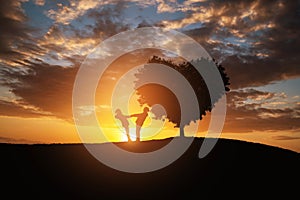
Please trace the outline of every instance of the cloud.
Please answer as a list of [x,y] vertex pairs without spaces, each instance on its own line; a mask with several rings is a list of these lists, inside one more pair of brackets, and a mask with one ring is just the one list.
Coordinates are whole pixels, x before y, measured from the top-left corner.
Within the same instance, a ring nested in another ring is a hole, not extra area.
[[193,11],[198,11],[199,5],[202,5],[203,2],[206,2],[206,0],[188,0],[181,2],[174,0],[156,0],[157,10],[158,13],[172,13],[180,11],[182,12]]
[[67,25],[71,23],[71,21],[75,20],[80,17],[84,15],[89,11],[95,9],[101,8],[107,5],[112,5],[114,6],[120,4],[133,2],[140,6],[144,7],[145,6],[154,5],[156,1],[152,0],[141,1],[137,0],[128,0],[124,1],[116,0],[98,1],[90,0],[70,0],[70,5],[56,4],[58,5],[58,9],[57,10],[51,9],[47,12],[47,16],[52,19],[57,23]]
[[34,3],[39,6],[44,6],[46,1],[47,0],[34,0]]
[[[80,29],[79,31],[70,26],[66,28],[63,28],[54,24],[49,29],[42,39],[38,40],[38,45],[47,50],[47,55],[51,54],[56,55],[56,57],[52,56],[57,60],[68,59],[68,58],[77,56],[84,57],[93,50],[95,46],[99,43],[101,38],[97,38],[89,36],[84,36],[80,35]],[[70,37],[70,32],[72,34]]]
[[106,7],[99,11],[98,10],[94,10],[88,13],[88,15],[91,19],[95,19],[95,23],[92,27],[88,27],[92,30],[92,36],[93,38],[97,38],[106,39],[106,38],[126,30],[130,29],[130,28],[129,24],[124,23],[124,20],[122,16],[123,11],[125,8],[125,3],[122,2],[124,1],[120,1],[113,6],[115,7]]
[[252,90],[233,91],[228,93],[228,100],[227,115],[223,132],[237,132],[272,131],[283,131],[287,130],[292,131],[300,131],[300,106],[295,103],[290,103],[289,107],[280,108],[276,107],[264,107],[265,101],[273,101],[273,98],[277,98],[278,94],[274,93],[266,92],[259,91],[251,89]]
[[[231,78],[232,88],[239,88],[261,86],[276,82],[276,81],[285,80],[291,78],[300,77],[300,69],[298,63],[295,59],[297,57],[277,57],[269,56],[269,58],[264,59],[260,59],[255,56],[243,56],[233,55],[225,58],[225,59],[222,63],[226,69],[230,78]],[[274,51],[280,51],[279,49]]]
[[6,143],[21,144],[31,144],[40,143],[38,142],[26,139],[20,139],[5,137],[0,137],[0,143]]
[[[42,48],[47,50],[47,56],[51,55],[55,60],[59,60],[78,57],[81,57],[82,60],[87,55],[102,41],[107,38],[118,33],[129,29],[129,25],[125,24],[122,15],[122,11],[124,8],[124,3],[121,1],[116,1],[112,7],[108,6],[104,7],[101,7],[101,9],[89,9],[89,11],[85,13],[85,19],[83,19],[78,16],[78,21],[83,20],[80,26],[77,26],[70,24],[67,26],[57,23],[52,24],[49,28],[45,35],[38,41],[38,46],[42,47]],[[86,19],[93,21],[93,24],[85,23]]]
[[65,24],[63,25],[68,25],[70,22],[71,21],[85,14],[88,10],[96,8],[103,4],[102,1],[84,0],[74,1],[76,0],[70,0],[70,6],[64,5],[61,3],[57,4],[58,6],[58,10],[51,9],[47,12],[47,16],[54,20],[58,23]]
[[262,91],[257,90],[250,88],[251,89],[239,90],[235,91],[231,91],[230,94],[232,97],[231,101],[232,100],[240,100],[250,99],[259,100],[265,100],[272,99],[276,94],[274,93]]
[[25,118],[31,118],[40,117],[51,116],[51,113],[44,112],[42,111],[38,108],[26,103],[19,100],[20,101],[8,101],[0,100],[0,116],[21,116]]
[[198,5],[196,10],[190,10],[185,13],[184,17],[173,20],[162,20],[158,24],[167,28],[180,30],[198,41],[213,57],[221,62],[228,72],[232,82],[232,88],[242,88],[252,86],[260,86],[274,82],[300,76],[300,71],[298,57],[300,50],[300,40],[298,36],[300,32],[299,10],[300,6],[297,1],[214,1],[204,2]]
[[0,37],[0,63],[5,64],[15,65],[19,64],[15,62],[11,62],[12,59],[19,60],[25,59],[38,52],[38,48],[32,44],[30,33],[34,30],[24,23],[27,21],[27,17],[24,11],[21,6],[23,1],[13,0],[10,1],[1,1],[0,10],[0,27],[2,27]]
[[295,140],[300,139],[300,137],[290,136],[282,135],[278,135],[280,136],[274,136],[273,138],[277,140]]
[[[41,116],[46,114],[69,120],[72,118],[72,109],[71,105],[72,101],[72,93],[73,85],[78,68],[78,64],[72,67],[63,67],[56,65],[51,65],[42,62],[38,63],[30,63],[30,68],[26,71],[22,72],[10,69],[1,72],[7,79],[4,84],[9,87],[14,94],[19,98],[19,104],[14,104],[6,102],[2,102],[2,106],[7,108],[0,114],[5,115],[13,115],[22,116],[22,114],[31,116],[32,115]],[[39,113],[33,112],[33,109],[24,109],[24,105],[30,108],[34,108],[38,109]],[[23,112],[18,113],[19,111]]]

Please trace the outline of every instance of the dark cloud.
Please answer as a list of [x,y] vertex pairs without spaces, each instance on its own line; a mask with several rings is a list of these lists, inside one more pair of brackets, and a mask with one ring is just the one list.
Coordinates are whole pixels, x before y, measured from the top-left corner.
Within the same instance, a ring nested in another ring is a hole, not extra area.
[[[22,73],[20,71],[16,71],[9,69],[1,72],[8,78],[5,85],[9,87],[14,94],[19,98],[23,105],[29,105],[33,106],[37,108],[42,112],[46,112],[50,115],[53,115],[57,117],[70,120],[72,117],[72,93],[73,85],[78,68],[78,66],[72,67],[63,67],[56,65],[50,65],[46,63],[30,63],[30,68],[26,71]],[[11,107],[10,111],[4,112],[3,115],[11,115],[16,113],[16,109],[21,109],[18,107],[13,107],[13,105],[9,105],[5,105]],[[35,114],[30,111],[27,115]],[[19,116],[23,116],[19,112]]]
[[[264,107],[263,105],[268,99],[272,99],[276,94],[268,92],[264,92],[255,90],[244,90],[242,91],[235,91],[229,92],[228,96],[228,100],[227,115],[225,124],[224,128],[224,132],[241,132],[264,131],[282,131],[286,130],[293,131],[300,131],[300,117],[299,113],[300,109],[300,106],[296,104],[292,107],[286,108],[272,108]],[[255,99],[259,99],[261,101],[251,103],[253,102],[246,103],[244,102]]]
[[212,47],[207,42],[211,36],[215,33],[216,22],[212,21],[212,22],[203,23],[203,26],[200,28],[193,29],[185,31],[184,33],[193,38],[197,40],[200,44],[205,46],[206,47],[210,48],[208,49],[212,49]]
[[15,0],[6,1],[2,0],[0,2],[0,27],[2,27],[0,31],[0,54],[2,62],[8,62],[12,64],[27,57],[32,54],[33,55],[37,55],[42,51],[35,43],[34,39],[32,38],[32,34],[35,30],[26,24],[27,18],[21,6],[21,1]]
[[272,0],[268,1],[210,1],[203,5],[209,15],[205,16],[205,11],[203,14],[205,20],[194,21],[202,24],[202,27],[185,31],[185,33],[194,38],[207,49],[210,54],[216,59],[222,61],[223,65],[227,70],[232,82],[232,88],[242,88],[252,86],[261,86],[276,81],[300,76],[299,58],[300,50],[300,41],[299,37],[300,33],[300,1],[287,1]]
[[272,57],[264,59],[260,59],[255,56],[243,56],[233,55],[225,58],[225,59],[222,63],[226,69],[230,78],[231,78],[232,88],[239,88],[261,86],[278,81],[283,80],[290,78],[300,77],[300,69],[298,61],[293,58],[284,58]]
[[[265,108],[257,109],[252,109],[252,106],[246,105],[244,106],[240,106],[239,108],[235,108],[229,107],[227,111],[227,116],[224,128],[224,132],[237,132],[239,133],[244,132],[267,131],[300,131],[300,117],[293,117],[291,109],[269,109]],[[267,117],[261,117],[265,115]]]
[[113,7],[104,7],[103,9],[99,10],[92,10],[87,13],[87,16],[95,20],[95,24],[91,26],[91,25],[86,27],[92,30],[92,37],[95,38],[100,38],[104,39],[120,32],[128,30],[130,28],[129,24],[123,23],[125,22],[123,17],[122,16],[123,10],[125,9],[126,3],[122,1],[117,1]]
[[24,13],[21,9],[20,7],[20,3],[17,2],[19,1],[9,1],[1,0],[0,13],[0,26],[2,27],[1,31],[0,40],[0,52],[1,54],[6,53],[11,53],[11,52],[10,48],[11,44],[9,44],[15,40],[19,40],[27,36],[26,32],[27,28],[22,22],[26,20],[26,17]]

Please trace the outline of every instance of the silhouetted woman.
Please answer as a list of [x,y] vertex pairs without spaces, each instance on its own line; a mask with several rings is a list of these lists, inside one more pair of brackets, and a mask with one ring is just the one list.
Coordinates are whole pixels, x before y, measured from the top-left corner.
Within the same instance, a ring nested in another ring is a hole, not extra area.
[[130,115],[130,117],[134,117],[138,118],[136,120],[136,141],[140,141],[140,131],[143,124],[148,115],[149,109],[150,108],[146,107],[144,108],[142,113],[134,114]]
[[122,124],[123,128],[124,127],[128,140],[129,141],[131,141],[129,133],[129,123],[127,119],[130,116],[123,115],[123,114],[120,109],[116,109],[115,114],[116,112],[115,118],[120,120]]

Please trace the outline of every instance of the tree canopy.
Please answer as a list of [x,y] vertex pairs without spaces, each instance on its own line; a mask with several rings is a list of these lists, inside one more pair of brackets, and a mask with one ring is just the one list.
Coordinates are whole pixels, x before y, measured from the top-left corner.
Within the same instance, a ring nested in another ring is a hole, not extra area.
[[[139,96],[138,100],[141,105],[146,105],[152,106],[156,104],[159,104],[163,106],[166,112],[166,116],[165,117],[169,119],[169,121],[175,124],[175,127],[181,127],[181,136],[183,133],[183,127],[187,125],[192,121],[201,120],[203,116],[205,116],[207,112],[211,112],[215,104],[222,96],[225,92],[230,90],[229,87],[229,78],[226,73],[225,69],[222,65],[217,63],[215,60],[201,59],[189,62],[188,61],[178,62],[177,63],[171,60],[156,56],[154,56],[149,59],[147,64],[135,74],[136,78],[136,86],[143,82],[144,79],[151,74],[151,63],[161,64],[176,70],[178,72],[186,79],[194,91],[196,95],[199,108],[199,112],[198,115],[190,115],[187,120],[183,121],[181,119],[181,114],[180,105],[178,100],[173,92],[168,88],[159,84],[152,83],[150,84],[145,84],[140,87],[136,87],[137,93]],[[213,99],[210,96],[208,88],[203,78],[199,72],[194,66],[201,66],[209,64],[209,67],[216,67],[222,79],[224,87],[214,92],[216,92]],[[161,119],[163,117],[161,113],[157,113],[152,111],[157,119]],[[174,84],[176,84],[176,80],[174,80]]]

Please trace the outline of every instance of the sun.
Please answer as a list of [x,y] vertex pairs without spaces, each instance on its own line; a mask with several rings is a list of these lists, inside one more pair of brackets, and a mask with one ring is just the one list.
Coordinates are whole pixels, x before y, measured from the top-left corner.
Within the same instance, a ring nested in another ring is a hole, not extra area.
[[[135,132],[136,131],[135,128],[131,128],[130,126],[129,130],[130,136],[131,141],[136,141],[136,137]],[[125,131],[121,131],[120,136],[120,141],[124,142],[128,142],[128,139],[126,134]]]

